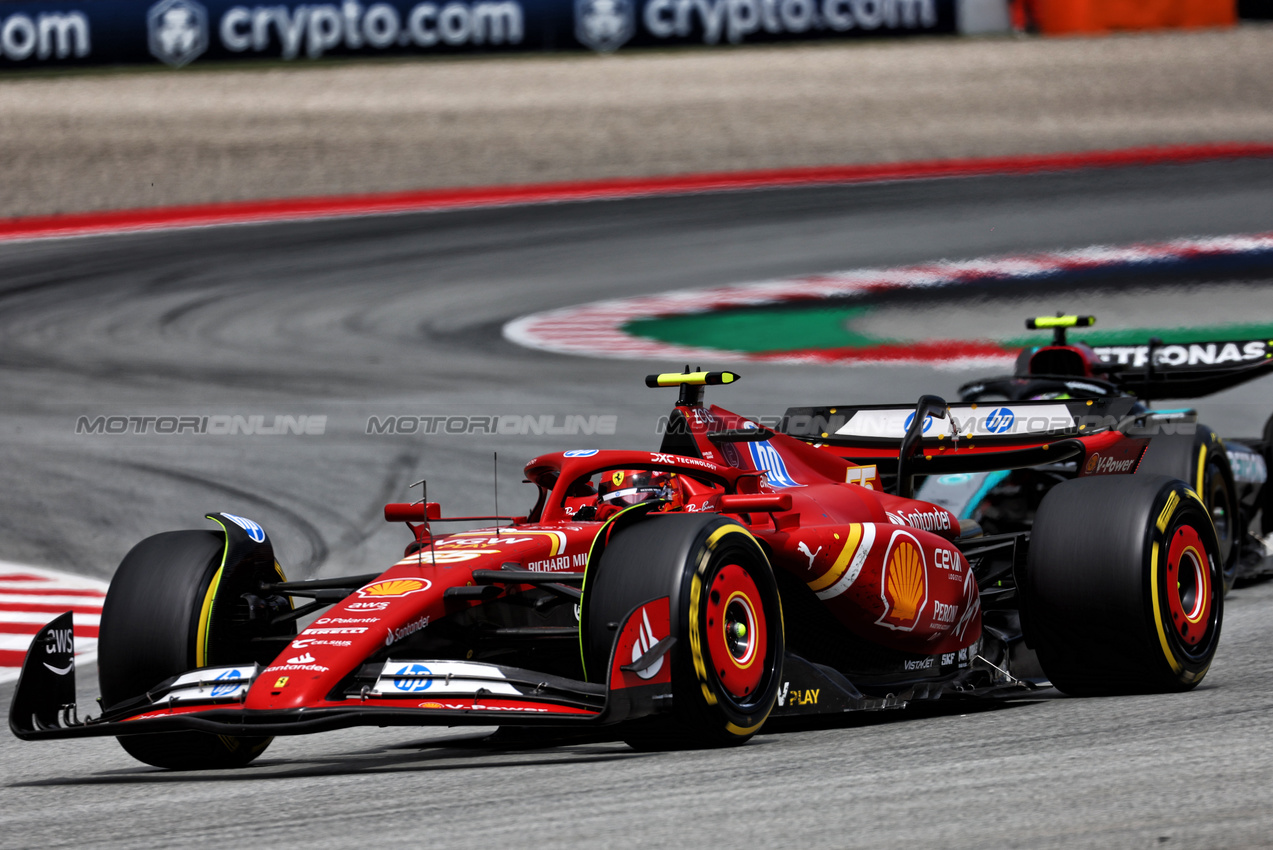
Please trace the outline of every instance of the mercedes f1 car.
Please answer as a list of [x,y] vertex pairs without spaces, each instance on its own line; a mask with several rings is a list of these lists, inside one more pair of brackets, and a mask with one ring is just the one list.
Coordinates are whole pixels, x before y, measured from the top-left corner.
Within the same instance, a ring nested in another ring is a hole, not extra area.
[[[1013,375],[973,381],[958,389],[965,406],[953,413],[962,422],[979,405],[1000,412],[980,438],[1009,443],[1027,422],[1014,420],[1017,401],[1050,399],[1076,408],[1072,400],[1132,399],[1114,407],[1126,420],[1119,427],[1130,433],[1159,435],[1137,461],[1133,472],[1171,475],[1191,483],[1211,512],[1220,542],[1226,588],[1269,575],[1273,567],[1264,539],[1273,534],[1273,486],[1268,485],[1268,468],[1273,459],[1273,416],[1268,419],[1260,437],[1224,439],[1199,421],[1196,409],[1151,409],[1150,404],[1161,399],[1195,399],[1273,373],[1273,341],[1262,339],[1171,344],[1155,338],[1136,346],[1096,346],[1067,340],[1067,330],[1093,326],[1095,317],[1072,315],[1027,319],[1026,329],[1053,331],[1051,343],[1022,350]],[[1041,499],[1056,484],[1076,477],[1077,470],[1072,462],[1011,471],[1005,470],[928,477],[918,491],[918,497],[941,505],[962,518],[977,519],[990,533],[1029,529]],[[1089,463],[1121,463],[1107,456]]]
[[[613,735],[643,748],[723,746],[745,742],[771,720],[897,708],[920,700],[1022,695],[1047,682],[1073,695],[1186,691],[1204,679],[1217,647],[1223,614],[1221,552],[1211,515],[1190,483],[1168,475],[1126,474],[1150,441],[1107,427],[1079,427],[1064,404],[1022,401],[1018,416],[1067,417],[1071,428],[1060,440],[1035,435],[1011,448],[939,434],[926,440],[923,423],[955,417],[942,400],[927,395],[909,409],[828,411],[883,430],[837,440],[836,448],[856,447],[864,459],[853,463],[802,436],[818,417],[789,414],[783,434],[703,401],[704,387],[735,382],[733,372],[688,372],[647,377],[652,387],[680,387],[659,451],[570,450],[535,457],[524,468],[539,497],[523,517],[444,517],[437,502],[387,504],[384,515],[411,530],[403,558],[380,574],[287,581],[260,524],[228,512],[208,514],[216,529],[165,532],[142,541],[127,554],[110,585],[99,629],[100,715],[82,718],[75,704],[73,624],[68,612],[41,629],[29,650],[11,706],[10,729],[27,740],[113,736],[138,760],[168,769],[246,766],[277,736],[357,726],[463,725],[613,727]],[[1028,530],[986,535],[976,522],[912,496],[915,476],[1039,464],[1075,460],[1080,472],[1049,490]],[[495,523],[477,530],[444,533],[438,527],[458,518]]]

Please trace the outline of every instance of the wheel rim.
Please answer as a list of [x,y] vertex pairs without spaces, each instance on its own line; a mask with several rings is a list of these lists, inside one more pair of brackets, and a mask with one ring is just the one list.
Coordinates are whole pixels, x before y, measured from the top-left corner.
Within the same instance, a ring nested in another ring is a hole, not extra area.
[[1202,539],[1193,526],[1183,525],[1174,530],[1168,551],[1167,565],[1168,601],[1173,627],[1179,639],[1189,648],[1197,647],[1208,633],[1213,602],[1210,566]]
[[722,567],[713,578],[706,605],[708,645],[711,662],[723,689],[735,699],[745,700],[756,692],[764,676],[766,666],[761,662],[765,658],[768,642],[767,627],[761,594],[755,582],[743,567],[731,563]]

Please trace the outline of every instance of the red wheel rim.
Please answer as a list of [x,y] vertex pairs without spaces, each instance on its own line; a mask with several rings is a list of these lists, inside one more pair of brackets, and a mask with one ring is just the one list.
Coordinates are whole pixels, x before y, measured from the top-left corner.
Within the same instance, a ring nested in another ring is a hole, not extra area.
[[1166,578],[1168,583],[1167,597],[1174,629],[1181,640],[1190,647],[1200,643],[1208,631],[1212,602],[1210,567],[1205,547],[1197,531],[1191,526],[1185,525],[1178,528],[1173,535],[1169,546]]
[[707,596],[706,616],[709,654],[714,668],[725,691],[735,698],[743,699],[751,695],[761,683],[765,670],[764,660],[767,648],[767,629],[761,594],[756,584],[746,570],[736,564],[727,564],[716,573]]

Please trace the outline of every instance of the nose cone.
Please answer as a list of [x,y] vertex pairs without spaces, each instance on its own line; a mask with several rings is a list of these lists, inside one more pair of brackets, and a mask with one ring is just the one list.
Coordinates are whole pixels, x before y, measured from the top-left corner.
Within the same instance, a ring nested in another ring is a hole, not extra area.
[[[357,666],[358,660],[351,655],[336,658],[334,653],[324,653],[321,659],[312,652],[290,647],[255,680],[244,703],[247,709],[287,709],[311,705],[324,700],[341,679]],[[306,639],[303,632],[297,642],[305,643]]]
[[318,705],[333,697],[338,700],[344,696],[333,692],[341,682],[374,654],[427,627],[430,621],[444,614],[443,583],[420,575],[418,566],[399,567],[377,581],[362,588],[317,619],[296,637],[253,683],[245,702],[247,709],[276,710]]

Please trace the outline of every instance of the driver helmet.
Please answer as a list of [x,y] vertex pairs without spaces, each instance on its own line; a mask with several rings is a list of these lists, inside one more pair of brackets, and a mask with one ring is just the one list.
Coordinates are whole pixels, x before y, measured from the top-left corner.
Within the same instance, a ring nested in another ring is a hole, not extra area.
[[672,482],[676,473],[644,470],[615,470],[604,473],[598,488],[598,504],[626,507],[654,499],[670,499],[673,494]]

